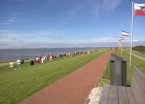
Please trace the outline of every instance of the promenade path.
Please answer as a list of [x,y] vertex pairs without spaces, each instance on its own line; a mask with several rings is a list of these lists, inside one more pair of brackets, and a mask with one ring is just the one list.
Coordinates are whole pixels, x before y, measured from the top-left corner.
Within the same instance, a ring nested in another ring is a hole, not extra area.
[[145,61],[145,58],[136,54],[132,53],[132,55],[140,59]]
[[107,62],[110,57],[111,53],[114,52],[114,49],[111,50],[100,56],[94,60],[86,64],[79,68],[75,71],[57,81],[51,85],[43,89],[29,97],[24,100],[25,101],[20,102],[20,104],[85,104],[85,99],[87,99],[90,91],[95,87],[96,87],[99,79],[104,71],[105,66]]
[[9,62],[2,62],[4,63],[0,63],[0,67],[1,66],[9,65]]

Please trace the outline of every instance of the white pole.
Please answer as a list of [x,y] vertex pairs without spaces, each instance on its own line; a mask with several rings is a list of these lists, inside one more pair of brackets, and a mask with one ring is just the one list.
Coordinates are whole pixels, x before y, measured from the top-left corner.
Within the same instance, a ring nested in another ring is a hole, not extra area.
[[134,4],[133,0],[132,1],[132,13],[131,26],[131,41],[130,39],[131,43],[130,46],[131,44],[130,49],[130,67],[132,64],[132,46],[133,34],[133,23],[134,11],[133,13],[134,9]]
[[121,43],[121,54],[122,52],[122,41]]
[[121,40],[119,46],[121,52]]

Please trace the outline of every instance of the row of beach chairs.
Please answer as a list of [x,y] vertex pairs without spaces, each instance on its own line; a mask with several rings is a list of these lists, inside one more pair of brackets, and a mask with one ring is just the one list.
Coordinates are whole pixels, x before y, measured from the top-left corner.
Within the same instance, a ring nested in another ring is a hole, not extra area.
[[[30,65],[33,65],[41,63],[43,64],[45,61],[46,60],[52,60],[58,57],[72,56],[75,56],[77,54],[86,54],[95,52],[93,51],[85,51],[83,52],[74,52],[65,54],[64,52],[64,54],[56,55],[57,54],[53,55],[41,56],[30,59],[29,58]],[[15,61],[17,62],[9,62],[9,67],[17,67],[17,69],[21,68],[19,66],[20,64],[24,64],[24,59],[19,59],[17,60]]]

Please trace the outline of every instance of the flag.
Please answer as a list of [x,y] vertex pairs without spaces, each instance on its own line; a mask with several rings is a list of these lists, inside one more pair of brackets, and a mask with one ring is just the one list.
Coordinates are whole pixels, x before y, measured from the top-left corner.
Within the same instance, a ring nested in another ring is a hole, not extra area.
[[145,16],[145,4],[140,4],[134,3],[135,14],[133,15],[138,16]]
[[121,45],[122,41],[121,43],[121,39],[120,41],[119,39],[118,44]]
[[122,36],[121,39],[121,40],[125,40]]
[[122,31],[122,36],[129,36],[130,34],[128,32]]

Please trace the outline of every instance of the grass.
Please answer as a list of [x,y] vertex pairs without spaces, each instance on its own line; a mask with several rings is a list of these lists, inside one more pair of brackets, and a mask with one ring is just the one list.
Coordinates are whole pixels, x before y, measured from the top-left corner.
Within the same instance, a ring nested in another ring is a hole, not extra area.
[[54,60],[50,61],[45,62],[47,63],[35,65],[34,66],[30,66],[28,62],[23,65],[20,66],[20,69],[16,70],[13,69],[15,68],[11,68],[7,66],[4,66],[0,67],[0,104],[15,104],[26,98],[34,93],[47,86],[53,83],[59,79],[72,72],[83,65],[87,63],[106,52],[108,50],[103,50],[96,53],[94,53],[83,55],[79,55],[72,57],[58,58]]
[[[130,57],[128,53],[124,52],[121,53],[120,50],[115,50],[115,54],[124,58],[127,58],[127,86],[130,86],[131,82],[132,74],[132,70],[134,66],[138,67],[145,75],[145,61],[142,60],[136,57],[132,56],[132,67],[130,67],[129,62],[129,57]],[[110,62],[108,62],[103,75],[102,78],[99,83],[100,83],[101,87],[102,86],[105,84],[109,84],[110,76]],[[104,82],[103,81],[103,80],[109,80]],[[106,82],[108,83],[105,83]]]
[[[145,53],[135,50],[132,50],[133,53],[145,58]],[[128,51],[129,52],[130,52],[130,48],[124,47],[126,48],[122,48]]]
[[102,87],[106,84],[110,84],[110,63],[109,60],[106,66],[103,74],[101,79],[99,81],[98,86],[101,87]]

